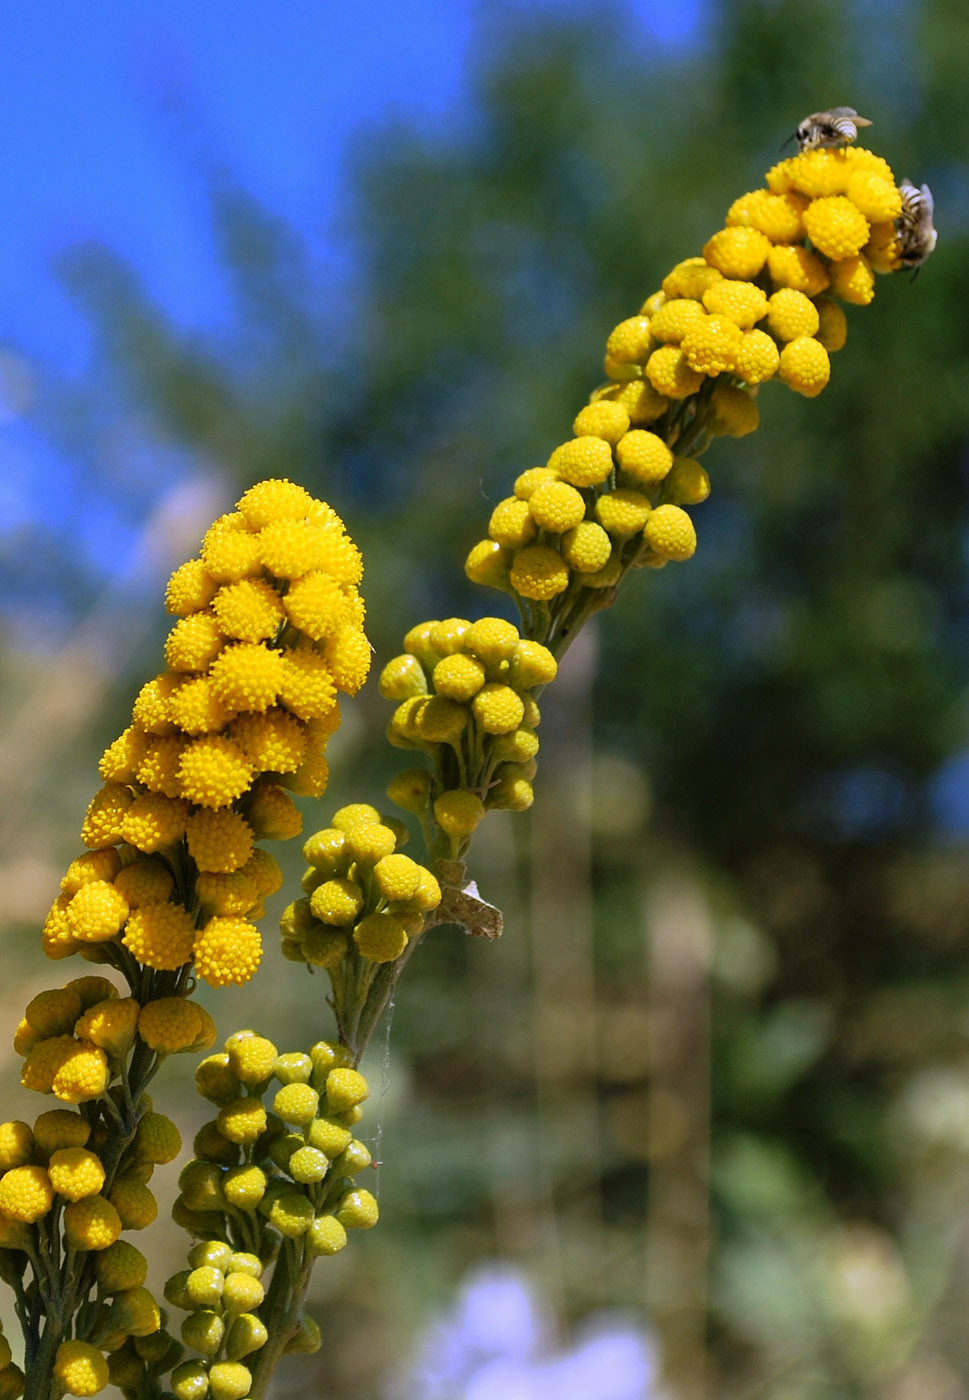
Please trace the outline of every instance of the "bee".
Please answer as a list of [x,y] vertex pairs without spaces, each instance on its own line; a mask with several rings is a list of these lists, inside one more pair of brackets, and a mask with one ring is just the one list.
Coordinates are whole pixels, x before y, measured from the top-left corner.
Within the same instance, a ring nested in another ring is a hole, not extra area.
[[919,189],[906,178],[901,181],[899,188],[902,199],[902,212],[895,221],[899,263],[901,268],[917,270],[936,246],[937,234],[933,221],[934,201],[928,185],[924,183]]
[[788,143],[796,138],[801,152],[824,147],[836,148],[856,141],[858,128],[873,125],[870,120],[860,116],[852,107],[839,106],[828,110],[811,114],[800,122],[794,135],[788,138]]

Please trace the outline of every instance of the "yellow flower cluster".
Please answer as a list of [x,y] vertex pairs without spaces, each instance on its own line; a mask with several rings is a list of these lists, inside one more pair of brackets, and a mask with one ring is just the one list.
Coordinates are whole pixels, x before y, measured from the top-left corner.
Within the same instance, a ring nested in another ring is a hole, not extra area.
[[630,565],[657,567],[692,557],[697,536],[688,510],[709,495],[709,479],[695,458],[715,435],[744,436],[759,423],[754,397],[759,385],[775,377],[808,398],[820,394],[830,377],[830,354],[845,345],[846,321],[840,302],[865,306],[874,296],[875,275],[905,266],[898,228],[903,220],[903,195],[887,162],[866,149],[809,149],[773,167],[764,187],[738,197],[700,255],[679,263],[635,315],[618,324],[608,338],[605,365],[609,380],[575,419],[573,438],[555,448],[545,465],[525,471],[491,514],[487,538],[472,548],[465,565],[469,578],[546,606],[575,588],[612,588]]
[[179,567],[169,581],[165,604],[177,619],[166,644],[167,670],[145,684],[134,702],[131,725],[106,749],[99,767],[105,783],[90,805],[81,831],[87,852],[71,863],[44,926],[43,949],[53,959],[79,952],[93,962],[117,961],[119,942],[139,964],[172,972],[193,961],[200,976],[215,986],[249,980],[259,963],[262,945],[254,922],[263,914],[263,900],[282,884],[279,866],[255,841],[293,837],[301,829],[301,816],[289,793],[318,796],[327,786],[326,741],[339,724],[338,692],[354,694],[367,676],[371,651],[363,629],[360,555],[336,513],[293,482],[273,479],[255,485],[205,534],[199,557]]
[[283,953],[288,959],[327,969],[338,983],[340,967],[347,959],[371,965],[395,961],[406,949],[410,935],[422,928],[424,914],[438,906],[442,889],[429,870],[396,849],[408,838],[405,826],[395,819],[383,817],[368,804],[353,804],[334,813],[330,826],[315,833],[304,845],[303,854],[309,865],[303,877],[305,897],[288,906],[282,918]]
[[138,1036],[161,1054],[206,1049],[215,1041],[215,1028],[210,1016],[202,1007],[178,997],[158,999],[143,1006],[133,997],[120,997],[112,982],[100,976],[85,976],[71,981],[62,987],[41,992],[30,1001],[14,1035],[14,1049],[25,1059],[20,1081],[24,1086],[74,1104],[100,1097],[115,1077]]
[[[473,622],[457,618],[421,623],[404,636],[404,652],[384,666],[379,683],[382,696],[398,703],[388,731],[389,741],[397,747],[423,749],[434,756],[437,770],[434,778],[420,770],[408,770],[396,778],[387,791],[396,804],[419,815],[425,824],[432,818],[447,840],[451,857],[461,857],[486,810],[497,808],[524,810],[531,806],[540,710],[532,692],[555,680],[558,665],[548,647],[521,636],[517,628],[499,617],[485,617]],[[558,509],[547,487],[552,484],[578,496],[568,484],[556,482],[536,486],[535,494],[543,493],[548,510]],[[528,546],[520,552],[541,551],[545,546]],[[528,510],[533,495],[518,502]]]

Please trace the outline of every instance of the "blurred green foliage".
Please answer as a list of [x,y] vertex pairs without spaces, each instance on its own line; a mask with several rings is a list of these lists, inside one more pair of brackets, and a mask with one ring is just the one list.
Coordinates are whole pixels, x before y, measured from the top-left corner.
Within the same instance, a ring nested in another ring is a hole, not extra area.
[[[963,844],[969,795],[954,803],[954,832],[939,821],[938,777],[969,744],[966,542],[969,522],[966,103],[969,20],[957,5],[729,0],[708,13],[701,44],[676,54],[653,46],[621,4],[523,19],[502,5],[481,21],[473,110],[434,139],[400,126],[362,134],[354,155],[353,274],[340,296],[321,297],[310,249],[223,173],[212,179],[212,210],[237,313],[222,336],[180,334],[107,248],[74,249],[62,271],[97,328],[103,387],[82,403],[49,388],[45,424],[73,443],[121,402],[149,413],[153,434],[238,479],[287,473],[334,502],[365,549],[371,632],[380,664],[416,619],[505,608],[466,586],[460,563],[515,473],[546,458],[599,378],[604,336],[716,228],[733,197],[755,186],[805,112],[847,101],[875,120],[869,144],[936,197],[939,248],[918,278],[880,279],[872,307],[849,309],[849,337],[817,402],[766,386],[757,435],[711,449],[712,499],[696,513],[701,550],[690,566],[639,578],[597,629],[598,656],[578,659],[571,688],[546,695],[540,799],[531,817],[498,822],[481,843],[481,888],[506,907],[508,934],[497,948],[441,933],[410,967],[393,1029],[382,1153],[385,1225],[320,1280],[334,1326],[327,1394],[369,1394],[410,1326],[467,1262],[498,1249],[543,1272],[567,1312],[604,1302],[650,1306],[682,1395],[700,1395],[703,1363],[716,1395],[956,1400],[969,1377],[964,1209],[969,1167],[969,877]],[[674,880],[700,898],[709,946],[690,979],[660,987],[694,1050],[670,1070],[659,1037],[648,892]],[[373,695],[346,746],[332,801],[372,798],[395,765],[367,739],[387,718]],[[678,1181],[713,1202],[676,1222]],[[584,706],[594,718],[594,746],[579,737]],[[651,1285],[650,1270],[685,1286]]]

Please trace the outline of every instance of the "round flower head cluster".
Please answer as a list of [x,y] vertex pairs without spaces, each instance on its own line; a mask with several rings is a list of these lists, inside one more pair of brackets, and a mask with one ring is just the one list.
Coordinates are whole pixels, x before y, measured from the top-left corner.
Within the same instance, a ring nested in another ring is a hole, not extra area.
[[370,648],[363,629],[360,555],[336,513],[292,481],[266,480],[246,491],[233,513],[223,516],[205,533],[199,557],[177,568],[167,585],[166,608],[177,617],[165,647],[166,670],[142,686],[134,704],[131,724],[106,750],[99,766],[105,784],[90,804],[81,833],[88,851],[71,864],[44,926],[43,947],[53,959],[79,952],[91,961],[125,961],[119,944],[143,966],[170,973],[194,961],[199,975],[215,986],[247,980],[257,968],[262,948],[256,926],[266,896],[280,887],[278,864],[253,843],[298,834],[302,818],[289,793],[319,796],[327,785],[326,740],[339,724],[338,693],[355,694],[369,670]]
[[413,769],[399,775],[387,791],[396,804],[419,815],[426,826],[437,828],[445,854],[460,859],[486,810],[493,808],[525,809],[531,805],[540,712],[533,693],[555,679],[558,664],[548,647],[522,636],[512,624],[498,617],[484,617],[473,623],[457,618],[421,623],[404,636],[404,652],[384,666],[379,683],[382,696],[398,703],[387,734],[397,747],[422,749],[434,758],[434,776]]
[[268,1331],[256,1312],[265,1295],[262,1260],[254,1253],[238,1250],[220,1239],[205,1239],[193,1246],[188,1255],[189,1268],[170,1277],[165,1289],[167,1301],[188,1313],[180,1328],[183,1343],[200,1354],[200,1359],[186,1359],[172,1371],[171,1388],[178,1400],[200,1400],[209,1394],[216,1400],[243,1400],[251,1391],[252,1373],[245,1361],[261,1349],[268,1340]]
[[897,180],[886,161],[859,146],[805,150],[771,169],[764,187],[737,198],[700,255],[678,263],[636,314],[614,328],[607,341],[605,367],[608,379],[573,422],[574,437],[555,448],[545,465],[526,471],[492,512],[487,538],[474,546],[464,566],[471,580],[511,592],[530,605],[565,611],[579,589],[613,589],[628,567],[657,567],[692,557],[698,543],[689,511],[709,494],[709,480],[696,459],[715,435],[744,436],[759,423],[755,398],[759,385],[775,377],[808,398],[821,393],[830,378],[830,355],[846,343],[846,319],[841,304],[866,305],[874,296],[875,274],[914,266],[935,244],[929,192]]

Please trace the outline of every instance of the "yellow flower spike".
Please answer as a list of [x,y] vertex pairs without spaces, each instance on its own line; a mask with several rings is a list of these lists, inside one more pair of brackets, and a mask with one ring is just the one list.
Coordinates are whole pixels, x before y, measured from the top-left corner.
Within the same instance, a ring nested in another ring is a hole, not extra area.
[[852,257],[832,263],[830,267],[830,284],[831,292],[845,302],[855,305],[868,305],[874,297],[875,291],[874,275],[870,264],[862,253],[856,257]]
[[652,334],[654,339],[665,345],[679,345],[683,338],[697,323],[702,322],[706,314],[701,301],[687,298],[670,301],[657,311],[652,321]]
[[0,1124],[0,1172],[30,1163],[34,1148],[34,1135],[29,1125],[21,1120],[11,1120]]
[[637,482],[651,485],[663,479],[672,465],[673,453],[666,443],[656,434],[642,429],[633,429],[617,443],[616,454],[619,465],[626,474]]
[[52,1109],[39,1114],[34,1125],[34,1139],[38,1152],[48,1156],[59,1149],[85,1146],[90,1138],[91,1128],[85,1118],[79,1113],[64,1109]]
[[189,817],[186,824],[186,838],[189,853],[200,871],[211,873],[230,873],[242,867],[253,852],[253,830],[239,813],[224,808],[219,810],[205,809]]
[[679,262],[664,279],[662,285],[662,295],[668,298],[686,298],[700,300],[707,289],[722,278],[723,274],[710,265],[704,257],[692,257]]
[[537,528],[526,500],[515,497],[510,497],[499,502],[489,517],[488,532],[489,538],[501,546],[516,548],[521,547],[531,542],[535,537]]
[[610,538],[597,522],[584,520],[562,536],[561,548],[563,557],[572,569],[581,574],[594,574],[610,559],[612,546]]
[[869,222],[851,200],[842,195],[814,199],[805,212],[804,217],[805,228],[812,243],[817,250],[834,260],[852,257],[858,254],[869,240]]
[[121,1059],[133,1045],[140,1012],[140,1004],[133,998],[120,998],[116,997],[96,1004],[85,1012],[75,1023],[74,1032],[78,1037],[87,1040],[105,1050],[115,1060]]
[[42,1037],[58,1036],[70,1033],[82,1008],[81,997],[76,990],[68,988],[46,990],[36,995],[28,1004],[25,1010],[25,1017],[30,1026]]
[[657,507],[651,514],[644,529],[644,537],[649,547],[664,558],[679,561],[689,559],[696,551],[696,532],[689,515],[678,506],[670,504]]
[[164,602],[167,612],[177,616],[185,616],[205,609],[214,597],[218,586],[216,582],[207,572],[202,559],[192,559],[176,568],[170,577],[166,589]]
[[646,367],[646,375],[654,389],[660,394],[671,399],[684,399],[697,392],[703,383],[704,376],[691,368],[681,348],[675,345],[662,346],[651,355]]
[[81,831],[81,839],[88,848],[99,848],[118,844],[122,839],[122,822],[135,797],[127,787],[119,783],[109,782],[104,785],[89,804]]
[[275,784],[261,783],[254,790],[246,805],[246,818],[257,840],[286,840],[298,835],[302,829],[302,814],[282,787]]
[[[192,1049],[202,1028],[199,1006],[180,997],[167,997],[150,1001],[141,1010],[138,1022],[138,1035],[154,1051],[161,1054],[171,1054]],[[235,1086],[234,1075],[231,1083]]]
[[122,833],[125,841],[143,854],[153,854],[174,845],[184,834],[189,811],[189,803],[180,799],[172,799],[160,793],[145,793],[137,797],[128,809],[122,824]]
[[815,305],[805,294],[789,288],[781,288],[770,297],[768,319],[769,328],[780,340],[789,341],[802,336],[814,336],[819,326],[819,315]]
[[814,252],[799,246],[784,246],[774,245],[768,255],[768,269],[771,280],[776,287],[789,287],[814,297],[823,291],[829,286],[829,275],[824,263]]
[[95,1274],[100,1288],[108,1295],[143,1286],[147,1278],[148,1264],[144,1254],[130,1242],[119,1239],[98,1254],[95,1263]]
[[744,334],[742,342],[736,356],[734,370],[737,376],[749,385],[755,385],[766,381],[775,375],[779,364],[779,351],[772,337],[761,330],[755,329]]
[[77,893],[83,885],[96,881],[113,881],[121,867],[121,861],[117,848],[113,847],[90,851],[72,861],[60,882],[62,892],[71,896]]
[[47,1170],[52,1187],[57,1194],[70,1201],[77,1201],[85,1197],[96,1195],[101,1189],[105,1180],[105,1170],[99,1158],[93,1153],[81,1147],[68,1147],[56,1151],[51,1154]]
[[522,721],[524,712],[523,702],[512,687],[498,682],[489,682],[476,694],[471,703],[471,710],[479,726],[488,734],[503,734],[518,728]]
[[262,944],[260,932],[255,925],[240,917],[217,917],[208,920],[196,939],[194,955],[197,974],[213,988],[231,984],[241,985],[250,980],[257,970],[262,956]]
[[53,1366],[53,1374],[63,1393],[77,1397],[89,1397],[98,1394],[107,1386],[109,1379],[108,1364],[99,1350],[88,1342],[77,1340],[69,1340],[59,1344]]
[[54,1198],[54,1189],[47,1171],[43,1167],[35,1165],[24,1165],[11,1168],[0,1179],[0,1215],[10,1221],[32,1224],[50,1211]]
[[743,226],[733,226],[721,230],[708,240],[703,249],[704,259],[726,277],[747,281],[754,279],[763,267],[771,246],[770,240],[762,233],[755,229]]
[[453,841],[459,843],[476,829],[485,815],[485,809],[480,797],[476,794],[465,789],[454,789],[440,795],[433,804],[434,815],[439,826]]
[[132,912],[128,920],[122,941],[139,962],[157,970],[175,971],[191,960],[196,931],[193,918],[181,904],[165,903],[145,906]]
[[778,377],[794,390],[807,397],[814,397],[824,389],[830,379],[830,363],[827,352],[818,340],[805,336],[800,336],[787,343],[781,352]]
[[[166,641],[164,653],[167,666],[174,672],[190,672],[203,671],[210,667],[219,655],[227,639],[214,615],[208,612],[199,612],[183,618],[173,626]],[[136,722],[143,724],[140,715],[135,713]]]
[[104,752],[99,762],[99,774],[107,782],[130,783],[135,781],[137,770],[147,750],[149,739],[145,731],[133,725],[125,729],[119,737],[110,744]]
[[675,456],[672,470],[664,481],[663,492],[664,501],[677,505],[693,505],[701,503],[708,498],[710,491],[710,480],[707,472],[696,459],[685,456]]
[[107,1088],[111,1078],[107,1057],[102,1049],[87,1041],[78,1041],[64,1056],[54,1075],[51,1088],[56,1097],[67,1103],[79,1103],[99,1097]]
[[603,399],[588,405],[582,409],[573,421],[573,430],[576,436],[595,436],[603,439],[613,446],[629,429],[631,420],[628,411],[622,404]]
[[[510,581],[514,589],[523,597],[539,601],[554,598],[568,587],[570,571],[558,551],[546,546],[532,545],[516,552],[510,571]],[[610,467],[612,460],[610,451]]]
[[826,297],[820,297],[815,304],[819,315],[819,328],[815,336],[829,353],[833,353],[843,348],[847,337],[847,321],[844,311],[837,303]]
[[166,902],[171,894],[174,886],[172,874],[160,861],[147,859],[134,861],[119,871],[114,880],[115,887],[123,896],[130,911],[149,904]]
[[375,963],[383,963],[396,960],[407,946],[408,935],[400,921],[386,911],[367,915],[353,928],[353,940],[361,956]]
[[607,480],[613,469],[612,451],[608,442],[599,437],[584,435],[574,438],[554,449],[548,461],[548,468],[564,481],[576,487],[581,488],[598,485]]
[[533,492],[525,504],[537,527],[555,534],[561,534],[577,525],[585,517],[585,501],[578,490],[564,481],[556,481],[540,487]]

